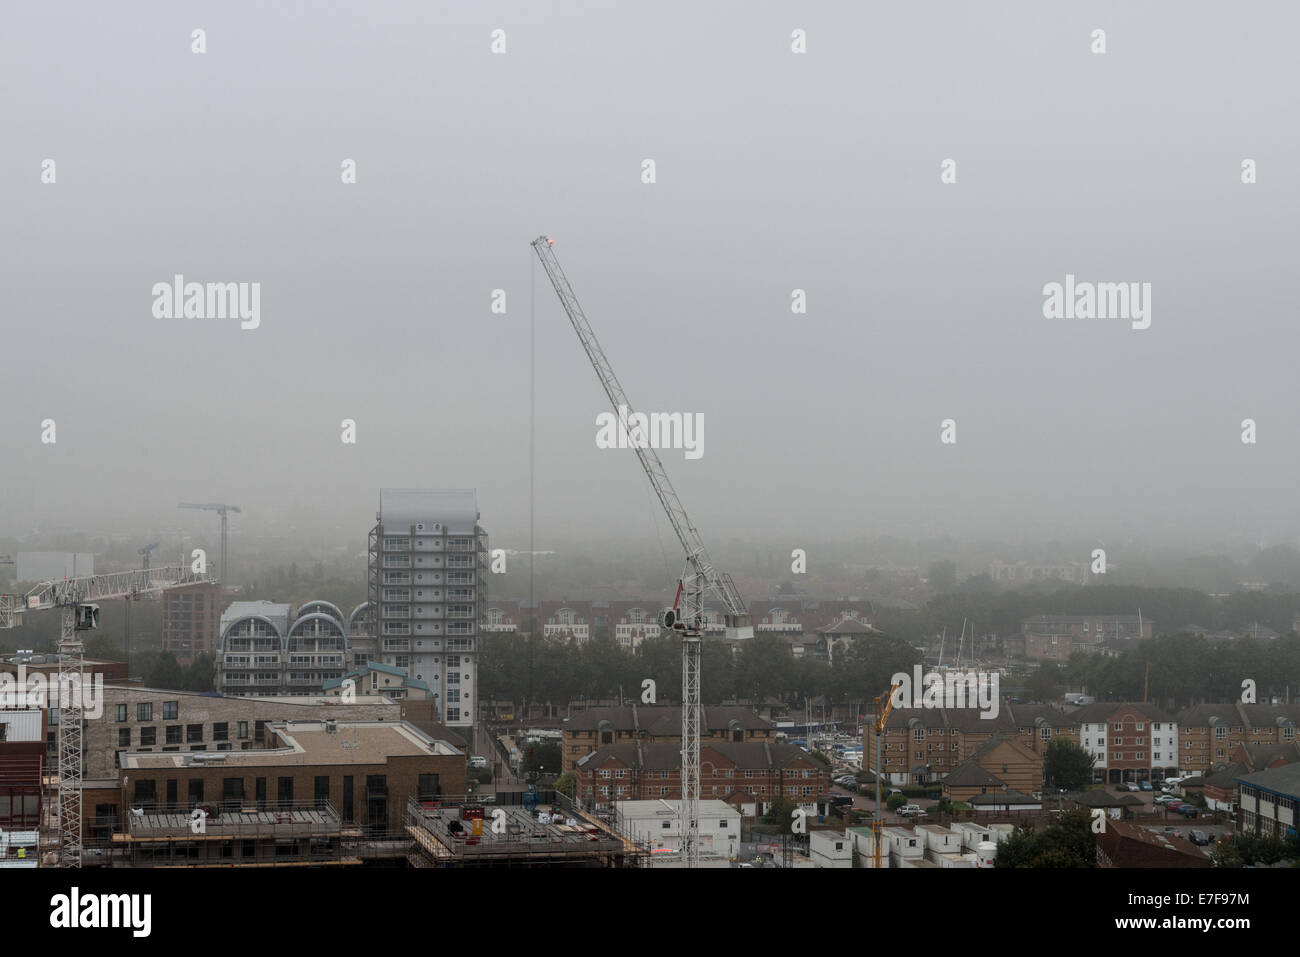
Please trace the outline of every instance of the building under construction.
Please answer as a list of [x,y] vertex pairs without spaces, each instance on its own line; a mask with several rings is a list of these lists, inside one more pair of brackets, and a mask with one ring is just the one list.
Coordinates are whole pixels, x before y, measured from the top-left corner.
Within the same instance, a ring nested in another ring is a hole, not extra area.
[[517,799],[522,803],[475,803],[471,797],[422,802],[412,797],[407,804],[407,831],[413,842],[407,861],[414,867],[600,867],[613,868],[650,866],[650,845],[620,833],[614,826],[581,810],[562,793],[532,791],[525,794],[497,794],[501,802]]

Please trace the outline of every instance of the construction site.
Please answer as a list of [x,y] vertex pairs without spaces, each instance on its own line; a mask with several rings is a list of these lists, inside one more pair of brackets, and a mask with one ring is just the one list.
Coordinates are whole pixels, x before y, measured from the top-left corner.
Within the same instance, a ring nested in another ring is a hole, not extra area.
[[[185,805],[178,801],[179,780],[146,779],[145,772],[160,767],[152,755],[129,753],[119,782],[96,782],[92,826],[100,839],[92,855],[86,855],[83,793],[86,666],[83,633],[97,627],[100,601],[155,595],[167,588],[217,582],[228,576],[228,515],[241,507],[222,503],[181,503],[180,508],[217,512],[221,521],[220,578],[208,577],[202,557],[192,565],[150,567],[152,545],[140,550],[145,565],[141,570],[49,580],[21,596],[0,596],[0,628],[12,628],[26,615],[55,609],[62,617],[58,651],[57,766],[40,770],[39,858],[42,864],[74,868],[93,863],[133,866],[260,866],[345,865],[404,853],[394,834],[369,832],[361,842],[351,832],[352,796],[341,815],[331,804],[340,784],[318,776],[310,805],[287,800],[282,776],[278,804],[269,806],[261,789],[252,803],[245,800],[243,778],[223,778],[220,807],[202,805],[202,782]],[[468,800],[450,801],[422,786],[405,801],[405,835],[411,846],[405,857],[412,866],[535,865],[638,866],[648,858],[648,845],[616,832],[609,822],[590,817],[561,794],[543,803],[531,790],[523,799],[533,805],[482,807]],[[676,810],[677,858],[688,869],[701,863],[700,810],[701,660],[708,598],[718,605],[728,641],[753,638],[752,619],[731,577],[714,566],[655,449],[645,442],[632,442],[639,463],[682,548],[683,567],[671,605],[658,614],[658,626],[681,640],[681,801]],[[615,412],[625,424],[635,412],[559,264],[550,238],[541,236],[531,244]],[[367,777],[365,819],[385,818],[391,798],[378,773]],[[252,752],[210,756],[233,765]],[[201,830],[185,809],[204,816]],[[361,853],[369,843],[377,853]]]
[[560,792],[530,790],[522,795],[499,795],[508,798],[523,798],[519,804],[473,803],[468,799],[407,802],[407,831],[414,843],[407,861],[415,868],[485,866],[526,867],[642,867],[650,865],[650,845],[620,833],[610,824],[586,812]]

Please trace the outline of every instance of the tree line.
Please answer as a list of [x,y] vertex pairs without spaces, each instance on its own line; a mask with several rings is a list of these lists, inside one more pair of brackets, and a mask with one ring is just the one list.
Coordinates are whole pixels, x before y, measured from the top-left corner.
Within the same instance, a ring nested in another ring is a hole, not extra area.
[[[531,641],[522,634],[484,634],[480,642],[479,687],[481,697],[522,702],[548,702],[559,705],[584,699],[617,699],[641,701],[644,679],[654,680],[657,703],[681,701],[681,641],[668,635],[644,640],[635,653],[609,639],[594,639],[579,645],[561,638],[539,637]],[[865,714],[873,697],[888,691],[890,676],[899,671],[910,671],[922,655],[908,643],[885,637],[858,639],[828,661],[792,656],[789,644],[774,636],[760,635],[739,645],[735,653],[721,640],[704,639],[701,667],[701,698],[707,705],[740,700],[752,702],[774,700],[793,707],[823,696],[835,704],[860,703]]]

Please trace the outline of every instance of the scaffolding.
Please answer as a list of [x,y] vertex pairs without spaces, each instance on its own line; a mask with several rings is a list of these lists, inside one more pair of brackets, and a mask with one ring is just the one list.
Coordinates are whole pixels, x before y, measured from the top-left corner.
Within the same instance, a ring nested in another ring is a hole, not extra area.
[[647,865],[650,853],[649,844],[618,833],[608,823],[592,818],[562,795],[557,794],[555,803],[531,809],[516,805],[477,804],[474,798],[445,797],[434,800],[409,799],[406,812],[407,832],[414,843],[407,861],[415,868],[482,866],[530,867],[537,866],[638,867]]
[[135,867],[248,867],[339,866],[360,864],[360,859],[343,853],[343,828],[339,815],[326,800],[309,803],[261,802],[254,806],[206,806],[201,809],[205,816],[189,811],[137,808],[126,810],[126,830],[112,834],[113,862]]

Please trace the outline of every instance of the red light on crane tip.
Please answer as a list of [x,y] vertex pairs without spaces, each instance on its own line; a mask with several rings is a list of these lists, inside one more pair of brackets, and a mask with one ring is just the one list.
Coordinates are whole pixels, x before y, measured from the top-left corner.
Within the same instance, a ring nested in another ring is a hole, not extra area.
[[552,239],[548,237],[547,241],[549,245],[553,245],[553,239]]

